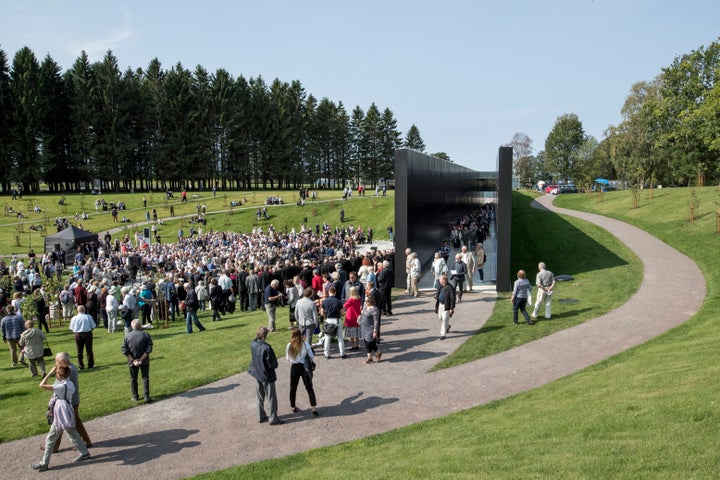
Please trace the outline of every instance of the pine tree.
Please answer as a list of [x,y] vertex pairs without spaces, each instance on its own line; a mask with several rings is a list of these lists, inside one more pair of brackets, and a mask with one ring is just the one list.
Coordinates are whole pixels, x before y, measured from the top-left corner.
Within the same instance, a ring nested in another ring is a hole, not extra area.
[[419,130],[415,124],[413,124],[408,131],[404,140],[403,145],[404,147],[416,150],[420,152],[425,152],[426,147],[421,137]]

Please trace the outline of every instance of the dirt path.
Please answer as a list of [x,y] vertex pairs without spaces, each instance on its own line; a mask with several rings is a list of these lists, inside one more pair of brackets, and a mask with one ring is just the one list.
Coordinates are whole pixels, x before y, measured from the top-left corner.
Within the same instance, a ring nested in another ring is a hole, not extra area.
[[[174,479],[360,438],[485,403],[534,388],[574,372],[652,338],[693,316],[705,297],[705,282],[698,267],[687,257],[635,227],[597,215],[561,211],[594,222],[613,233],[640,257],[644,266],[644,279],[637,293],[626,304],[612,312],[585,323],[504,353],[440,372],[425,372],[457,347],[486,321],[495,303],[494,290],[466,294],[452,321],[452,330],[445,342],[438,339],[439,329],[429,294],[416,299],[404,297],[396,301],[394,316],[384,321],[383,361],[377,364],[364,365],[362,352],[343,360],[318,358],[315,382],[321,417],[312,418],[302,386],[298,393],[299,414],[290,414],[288,405],[289,363],[281,363],[277,385],[281,417],[288,423],[278,427],[256,422],[254,381],[244,372],[162,401],[86,422],[95,445],[92,459],[79,465],[70,462],[76,453],[66,448],[52,457],[50,472],[37,474],[29,469],[30,462],[39,460],[42,435],[0,445],[6,478],[37,478],[39,474],[53,479]],[[538,202],[551,209],[552,196],[544,196]],[[689,292],[679,297],[676,291]]]

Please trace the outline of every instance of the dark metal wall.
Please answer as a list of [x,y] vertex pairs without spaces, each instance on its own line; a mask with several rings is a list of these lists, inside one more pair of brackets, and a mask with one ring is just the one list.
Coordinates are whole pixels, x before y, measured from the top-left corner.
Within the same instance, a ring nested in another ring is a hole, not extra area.
[[500,147],[498,155],[498,179],[497,183],[498,193],[498,199],[496,209],[497,257],[496,290],[500,292],[512,291],[512,279],[510,269],[511,245],[512,201],[512,164],[513,158],[512,147]]
[[476,208],[495,196],[497,172],[479,172],[445,160],[408,149],[398,149],[395,155],[395,248],[396,252],[394,268],[397,287],[406,288],[405,261],[405,249],[409,247],[417,253],[424,266],[432,262],[433,254],[440,248],[442,241],[449,238],[448,226],[469,210]]

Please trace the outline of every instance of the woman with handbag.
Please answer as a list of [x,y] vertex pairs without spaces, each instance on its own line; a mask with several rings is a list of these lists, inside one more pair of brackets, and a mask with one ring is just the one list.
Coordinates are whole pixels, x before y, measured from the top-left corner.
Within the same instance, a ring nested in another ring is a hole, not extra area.
[[[31,464],[32,469],[45,472],[49,467],[49,462],[53,448],[63,432],[67,432],[73,446],[81,454],[72,461],[79,462],[90,458],[90,454],[75,427],[76,423],[75,414],[71,402],[75,389],[74,385],[68,380],[71,372],[70,367],[65,365],[60,365],[53,368],[42,380],[39,386],[44,389],[52,391],[53,395],[48,408],[48,421],[51,426],[45,442],[44,456],[40,462]],[[47,383],[49,377],[55,373],[56,381],[51,385]]]
[[300,378],[302,378],[304,386],[307,391],[312,411],[312,415],[318,416],[319,414],[316,408],[316,398],[312,380],[312,373],[314,365],[313,359],[314,355],[311,347],[308,342],[303,339],[302,331],[294,327],[291,331],[291,339],[286,348],[286,359],[291,362],[290,383],[290,406],[293,413],[299,412],[296,406],[296,394]]

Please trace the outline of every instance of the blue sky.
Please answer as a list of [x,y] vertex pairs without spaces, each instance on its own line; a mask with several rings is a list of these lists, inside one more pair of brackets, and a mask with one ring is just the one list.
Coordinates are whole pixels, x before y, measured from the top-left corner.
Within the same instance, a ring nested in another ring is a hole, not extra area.
[[713,42],[720,36],[720,1],[579,0],[571,1],[328,1],[124,1],[0,0],[0,47],[11,60],[21,47],[29,46],[41,61],[48,53],[66,70],[84,49],[95,62],[111,49],[122,67],[143,68],[156,56],[167,70],[178,62],[192,70],[198,63],[211,72],[223,67],[235,76],[262,77],[268,82],[300,80],[308,93],[343,103],[349,112],[358,104],[364,111],[374,102],[380,109],[391,108],[404,135],[413,123],[417,125],[430,153],[444,151],[457,163],[480,170],[494,170],[498,147],[510,141],[515,132],[524,132],[532,139],[535,152],[540,151],[558,115],[577,113],[587,133],[601,139],[606,127],[619,123],[621,108],[633,82],[652,79],[677,56]]

